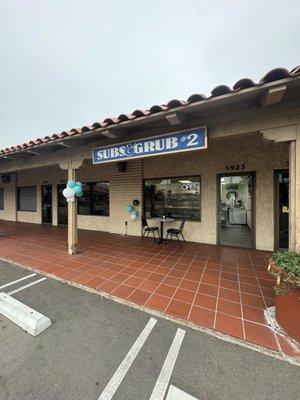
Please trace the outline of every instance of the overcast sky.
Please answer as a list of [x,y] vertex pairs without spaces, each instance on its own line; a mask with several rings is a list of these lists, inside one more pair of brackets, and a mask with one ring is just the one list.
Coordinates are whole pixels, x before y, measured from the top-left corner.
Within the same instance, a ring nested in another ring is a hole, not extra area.
[[299,29],[300,11],[300,1],[252,0],[77,0],[0,0],[0,94],[1,98],[0,115],[0,148],[30,139],[102,120],[106,117],[131,112],[137,108],[148,108],[154,104],[162,104],[174,98],[185,99],[194,92],[209,95],[213,87],[219,84],[233,85],[240,77],[249,77],[257,81],[269,70],[279,66],[291,68],[300,63]]

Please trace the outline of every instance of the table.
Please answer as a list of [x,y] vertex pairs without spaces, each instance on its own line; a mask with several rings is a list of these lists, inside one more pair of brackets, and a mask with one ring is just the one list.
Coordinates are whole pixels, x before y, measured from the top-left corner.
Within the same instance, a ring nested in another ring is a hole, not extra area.
[[166,222],[170,222],[174,221],[174,218],[152,218],[155,220],[160,222],[160,238],[158,242],[158,244],[161,244],[165,242],[165,240],[163,236],[163,228],[164,230],[163,224]]

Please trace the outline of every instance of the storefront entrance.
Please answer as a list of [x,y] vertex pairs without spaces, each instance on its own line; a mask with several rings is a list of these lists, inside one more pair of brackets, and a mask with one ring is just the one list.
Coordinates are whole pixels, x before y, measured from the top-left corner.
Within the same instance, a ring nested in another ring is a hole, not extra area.
[[275,176],[275,240],[275,244],[277,249],[284,250],[288,249],[289,245],[289,170],[282,170],[280,171],[276,171]]
[[239,175],[223,175],[218,177],[219,197],[218,211],[219,211],[218,231],[219,235],[219,245],[233,246],[249,248],[253,247],[253,174],[241,174]]
[[67,201],[65,197],[63,195],[63,190],[64,190],[66,186],[65,184],[61,184],[57,186],[57,194],[58,214],[58,224],[61,225],[67,225],[68,223],[68,212]]
[[42,199],[42,222],[45,223],[52,223],[52,186],[50,185],[42,185],[41,189]]

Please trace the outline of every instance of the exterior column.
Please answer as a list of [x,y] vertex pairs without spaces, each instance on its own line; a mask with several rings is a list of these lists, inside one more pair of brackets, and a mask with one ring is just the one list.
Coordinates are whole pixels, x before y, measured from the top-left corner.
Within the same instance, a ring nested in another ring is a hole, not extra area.
[[295,250],[295,198],[296,176],[296,141],[291,141],[289,148],[289,250],[291,251]]
[[[71,202],[68,202],[68,252],[71,256],[72,255],[76,254],[77,250],[78,235],[77,218],[77,199],[75,195],[75,200]],[[69,163],[68,172],[68,180],[76,180],[76,169],[74,169],[71,162]]]
[[12,176],[12,184],[13,186],[12,191],[14,192],[9,194],[13,197],[11,197],[11,206],[13,210],[13,216],[12,220],[17,222],[18,220],[18,179],[17,172],[16,174]]
[[290,210],[289,219],[289,250],[300,252],[300,124],[297,127],[296,139],[290,143],[290,167],[289,174],[290,174],[289,181],[289,212]]
[[[68,202],[68,254],[72,255],[76,254],[77,250],[78,235],[77,220],[77,201],[76,196],[74,202]],[[75,159],[71,159],[63,161],[58,163],[61,169],[68,171],[68,180],[76,180],[76,172],[78,168],[82,165],[83,158],[79,158]]]
[[297,128],[297,136],[296,140],[295,159],[296,157],[295,164],[295,222],[296,226],[295,229],[295,250],[300,253],[300,125],[298,125]]

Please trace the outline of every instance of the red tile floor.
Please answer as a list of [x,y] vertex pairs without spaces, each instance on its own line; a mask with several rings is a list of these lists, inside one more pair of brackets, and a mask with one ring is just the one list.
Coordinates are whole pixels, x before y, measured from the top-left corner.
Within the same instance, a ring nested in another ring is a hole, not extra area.
[[67,255],[67,233],[66,228],[7,222],[0,221],[0,258],[9,260],[93,289],[100,292],[105,292],[129,301],[164,313],[229,335],[267,348],[298,357],[300,352],[292,348],[284,338],[275,333],[268,327],[264,318],[263,311],[266,307],[274,305],[274,280],[266,272],[270,253],[266,252],[217,246],[204,244],[188,243],[181,248],[176,242],[159,245],[148,239],[141,243],[139,238],[127,237],[99,232],[87,231],[79,231],[79,254],[72,256]]

